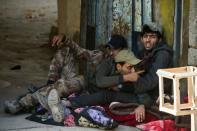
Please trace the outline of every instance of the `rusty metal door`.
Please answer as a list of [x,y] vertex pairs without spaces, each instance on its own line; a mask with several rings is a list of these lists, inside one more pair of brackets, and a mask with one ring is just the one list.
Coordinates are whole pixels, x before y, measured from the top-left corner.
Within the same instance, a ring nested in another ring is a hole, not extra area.
[[87,0],[87,23],[86,44],[86,48],[87,46],[90,50],[91,49],[97,48],[100,44],[105,44],[109,39],[111,35],[111,34],[116,33],[121,34],[127,38],[129,48],[133,50],[135,53],[138,49],[136,45],[137,45],[137,34],[141,31],[141,27],[143,23],[147,23],[152,21],[152,0]]

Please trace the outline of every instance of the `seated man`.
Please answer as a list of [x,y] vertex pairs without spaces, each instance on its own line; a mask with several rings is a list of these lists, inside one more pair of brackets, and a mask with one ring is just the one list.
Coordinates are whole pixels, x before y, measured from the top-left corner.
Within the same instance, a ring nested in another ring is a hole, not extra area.
[[[148,107],[149,106],[150,106],[152,102],[149,95],[145,93],[141,94],[136,94],[132,93],[134,92],[133,88],[130,87],[130,83],[123,83],[122,87],[114,85],[115,86],[109,86],[108,89],[103,90],[90,94],[82,95],[78,97],[72,98],[66,101],[62,100],[61,102],[57,90],[54,89],[50,91],[48,98],[48,104],[52,113],[53,119],[57,122],[62,122],[66,113],[65,114],[66,107],[79,108],[77,107],[89,106],[100,105],[109,104],[112,102],[116,101],[126,103],[136,103],[140,105],[135,111],[137,115],[136,117],[138,122],[142,122],[145,118],[145,112],[144,105]],[[135,72],[134,66],[140,62],[140,60],[135,57],[131,51],[126,50],[122,50],[115,56],[116,70],[112,76],[114,75],[120,74],[125,75],[130,73]]]
[[[40,103],[45,107],[43,108],[48,108],[46,101],[48,93],[51,89],[56,88],[60,96],[64,96],[64,97],[70,94],[71,93],[79,91],[84,89],[85,87],[84,76],[78,74],[78,59],[80,59],[84,58],[88,61],[88,65],[95,68],[100,62],[106,59],[110,65],[113,61],[113,57],[110,56],[110,55],[114,56],[121,50],[127,48],[127,42],[125,38],[123,36],[119,35],[113,35],[108,43],[112,45],[113,47],[113,51],[112,49],[109,56],[109,52],[104,52],[99,50],[95,50],[89,51],[91,50],[84,49],[79,46],[74,42],[61,36],[54,37],[53,42],[53,46],[56,45],[58,46],[58,49],[52,61],[50,66],[47,85],[46,85],[39,89],[33,92],[28,93],[18,99],[16,99],[12,101],[6,101],[5,104],[5,111],[14,114],[22,110],[23,109],[28,108],[34,106],[39,103]],[[96,78],[94,76],[94,71],[92,70],[87,72],[92,74],[89,74],[85,75],[88,80],[94,80],[89,83],[95,83],[93,82]],[[120,76],[116,76],[114,79],[116,83],[119,83],[115,80],[118,80]],[[87,69],[91,69],[93,68],[89,68]]]
[[[173,53],[172,49],[163,41],[162,28],[159,24],[155,23],[149,23],[151,24],[146,25],[148,24],[143,25],[141,34],[140,39],[141,37],[141,42],[143,46],[143,50],[140,52],[138,57],[143,61],[144,65],[145,73],[144,73],[140,76],[136,82],[132,82],[132,86],[134,89],[136,94],[143,93],[148,93],[151,97],[154,103],[157,99],[159,95],[159,79],[157,74],[156,73],[158,69],[168,68],[172,67],[172,63]],[[170,93],[170,88],[169,88],[171,85],[170,81],[165,81],[165,90]]]
[[[108,77],[111,73],[112,75],[113,66],[112,64],[108,64],[108,62],[103,62],[99,65],[96,76],[96,81],[94,78],[92,84],[90,81],[90,89],[94,91],[99,90],[110,87],[119,85],[117,86],[121,87],[125,82],[131,82],[130,88],[134,88],[134,93],[132,94],[141,94],[148,93],[151,98],[153,103],[157,100],[159,92],[158,91],[158,77],[156,73],[157,70],[159,69],[172,67],[172,57],[173,53],[172,51],[162,39],[162,35],[161,26],[156,23],[151,23],[151,24],[143,26],[141,34],[141,41],[143,45],[144,48],[140,54],[139,58],[143,60],[145,72],[140,76],[139,76],[135,73],[131,73],[117,77],[114,79],[110,78],[110,77],[106,78],[107,75]],[[109,96],[110,92],[108,90],[109,94],[105,96]],[[103,101],[102,100],[101,103],[97,103],[101,105]],[[95,97],[93,99],[97,98],[99,97]],[[96,87],[94,83],[96,83]],[[54,107],[56,106],[51,106]]]

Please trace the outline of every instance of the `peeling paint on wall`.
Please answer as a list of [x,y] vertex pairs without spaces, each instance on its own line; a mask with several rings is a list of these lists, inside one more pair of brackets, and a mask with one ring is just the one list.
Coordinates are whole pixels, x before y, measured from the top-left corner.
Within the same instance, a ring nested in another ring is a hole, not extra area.
[[114,33],[121,34],[127,38],[128,42],[128,45],[130,49],[132,45],[131,44],[131,40],[132,24],[132,1],[130,0],[114,0],[113,2],[112,15],[113,19],[112,17],[112,33]]
[[134,30],[137,31],[141,31],[142,21],[142,4],[141,0],[136,0],[135,3],[135,9],[134,10],[135,14],[133,22],[134,20]]
[[143,0],[143,23],[147,23],[152,22],[152,0]]
[[129,0],[114,0],[113,2],[113,6],[112,13],[113,11],[112,17],[113,15],[113,21],[112,25],[113,33],[119,33],[117,34],[127,35],[131,29],[131,22],[132,18],[131,20],[132,12],[132,2]]
[[108,16],[107,18],[108,13],[106,12],[108,12],[107,7],[108,1],[104,0],[100,1],[102,0],[99,0],[96,7],[96,35],[97,37],[95,39],[96,47],[97,47],[101,44],[105,44],[107,39],[108,39],[107,36],[108,30],[107,32],[108,28],[107,26]]
[[[103,44],[107,41],[109,36],[112,34],[120,34],[124,36],[127,39],[129,48],[132,49],[132,32],[135,31],[141,31],[142,21],[142,13],[143,7],[146,9],[143,14],[145,15],[147,14],[149,15],[145,17],[148,18],[143,21],[152,20],[150,12],[152,12],[151,4],[151,0],[146,0],[145,2],[142,0],[107,0],[109,1],[103,0],[88,0],[88,18],[87,20],[88,26],[95,28],[96,35],[95,36],[95,42],[96,46],[94,47],[98,47],[98,45]],[[142,6],[142,3],[144,3],[144,6]],[[95,20],[95,25],[93,21],[93,20]],[[92,44],[90,43],[88,42],[88,44]]]

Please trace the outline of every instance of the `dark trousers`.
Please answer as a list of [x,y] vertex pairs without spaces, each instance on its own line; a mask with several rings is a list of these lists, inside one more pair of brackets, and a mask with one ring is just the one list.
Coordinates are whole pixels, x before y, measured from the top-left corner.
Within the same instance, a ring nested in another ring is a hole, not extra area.
[[70,101],[73,108],[76,108],[86,106],[102,105],[109,104],[112,102],[130,103],[134,103],[141,104],[145,105],[147,107],[151,105],[152,101],[151,97],[147,94],[140,94],[136,95],[131,93],[121,92],[105,90],[104,91],[96,92],[98,93],[88,94],[82,95],[78,97],[71,98]]

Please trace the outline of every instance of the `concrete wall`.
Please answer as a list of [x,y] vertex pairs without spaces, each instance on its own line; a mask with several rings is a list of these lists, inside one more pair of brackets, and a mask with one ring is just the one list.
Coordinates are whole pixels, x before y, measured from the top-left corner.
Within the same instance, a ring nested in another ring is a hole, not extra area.
[[11,41],[15,41],[17,45],[17,43],[22,43],[26,40],[30,42],[32,42],[36,44],[40,44],[48,42],[48,36],[52,25],[56,25],[57,13],[57,4],[56,0],[1,0],[0,3],[0,38],[4,40]]
[[58,0],[58,32],[61,33],[66,34],[66,35],[71,37],[72,38],[76,41],[79,42],[80,36],[80,25],[81,7],[81,0]]
[[175,5],[174,0],[170,1],[172,0],[160,0],[161,21],[163,22],[161,22],[163,26],[164,34],[166,40],[169,45],[172,45],[173,43],[173,39],[174,23],[174,7]]
[[196,18],[197,14],[197,1],[195,0],[191,0],[190,5],[190,9],[189,24],[189,47],[188,60],[188,64],[191,65],[197,66],[197,16]]
[[[49,36],[52,25],[57,25],[57,0],[0,0],[0,80],[7,81],[11,83],[18,84],[30,83],[32,80],[36,83],[42,80],[47,78],[48,67],[51,57],[53,54],[48,46],[42,46],[49,43]],[[20,65],[22,69],[18,70],[11,70],[9,69],[16,65]]]

